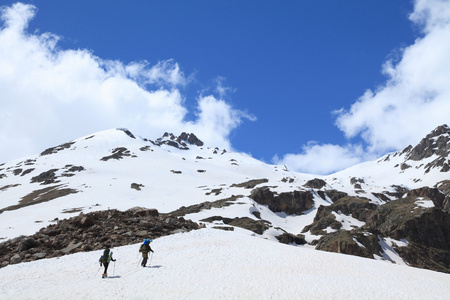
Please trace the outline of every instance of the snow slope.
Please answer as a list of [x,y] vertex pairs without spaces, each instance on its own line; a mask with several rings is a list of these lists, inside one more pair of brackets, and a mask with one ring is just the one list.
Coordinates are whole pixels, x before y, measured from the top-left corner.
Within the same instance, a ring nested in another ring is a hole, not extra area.
[[74,254],[63,257],[13,265],[0,269],[0,293],[3,299],[269,299],[447,299],[450,294],[450,274],[440,273],[351,256],[312,250],[302,247],[294,247],[250,236],[249,231],[239,230],[228,232],[212,229],[203,229],[195,231],[163,237],[153,241],[152,246],[155,253],[148,268],[139,267],[138,244],[111,249],[117,262],[110,265],[108,279],[101,279],[98,262],[101,251]]
[[[293,174],[283,170],[282,166],[268,165],[245,154],[217,151],[213,148],[191,146],[189,150],[181,150],[166,145],[156,146],[139,138],[132,139],[121,130],[114,129],[77,139],[71,147],[50,155],[30,157],[5,164],[0,168],[6,176],[0,179],[0,208],[16,204],[24,197],[36,190],[51,186],[76,189],[78,193],[18,209],[2,212],[0,220],[0,238],[8,239],[23,235],[29,235],[50,224],[54,218],[62,219],[78,215],[80,211],[87,212],[112,208],[124,210],[137,206],[156,208],[161,212],[169,212],[185,206],[221,199],[240,194],[245,196],[250,194],[250,189],[234,188],[230,185],[258,178],[268,178],[281,191],[290,189],[292,185],[280,181],[283,177]],[[37,182],[31,183],[32,178],[50,170],[54,170],[59,182],[43,185]],[[110,155],[115,148],[126,147],[131,154],[118,160],[114,159],[103,161],[101,159]],[[67,172],[67,165],[84,167],[82,171],[72,172],[73,176],[64,176]],[[294,174],[300,180],[302,184],[312,177],[310,175]],[[140,191],[129,188],[132,183],[142,184]],[[220,196],[213,193],[206,195],[214,189],[222,189]],[[14,176],[14,170],[22,170],[22,174]],[[26,169],[34,169],[29,173],[23,174]],[[75,212],[67,212],[76,208]]]
[[[124,129],[111,129],[74,140],[70,145],[56,147],[55,153],[29,157],[0,165],[0,209],[21,203],[25,197],[36,191],[43,193],[44,188],[71,189],[78,192],[46,202],[39,203],[13,210],[7,210],[0,214],[0,240],[10,239],[22,235],[31,235],[41,228],[53,223],[54,218],[62,219],[88,212],[113,208],[124,210],[137,206],[157,209],[161,212],[169,212],[185,206],[227,198],[235,195],[250,196],[251,189],[231,186],[248,180],[266,178],[268,182],[260,185],[270,186],[271,191],[279,193],[297,190],[312,190],[303,185],[309,180],[316,178],[324,179],[327,183],[326,189],[334,189],[345,192],[350,195],[366,197],[379,205],[383,202],[371,193],[395,192],[394,185],[407,187],[411,189],[426,185],[431,186],[438,182],[447,178],[447,173],[433,170],[425,174],[422,166],[425,162],[421,161],[405,170],[401,170],[396,166],[402,163],[405,159],[400,152],[371,162],[367,162],[328,176],[320,176],[291,172],[283,166],[269,165],[242,153],[228,152],[219,149],[189,145],[189,150],[181,150],[165,144],[156,145],[151,141],[138,137],[131,138]],[[232,217],[243,216],[255,218],[250,212],[255,209],[264,215],[264,219],[289,232],[297,234],[307,225],[311,223],[320,205],[330,205],[332,201],[327,201],[315,194],[314,198],[315,204],[313,209],[300,216],[285,216],[274,214],[265,207],[255,204],[251,199],[243,198],[244,205],[230,207],[228,213],[221,212],[223,216],[238,213]],[[52,170],[56,177],[54,183],[33,182],[33,178]],[[105,159],[121,148],[126,148],[126,154],[120,159]],[[361,181],[361,188],[357,188],[351,183],[353,177]],[[129,187],[134,183],[142,186],[139,191]],[[342,216],[344,222],[351,224],[355,221]],[[70,171],[71,167],[82,167],[82,170]],[[307,234],[307,240],[312,240],[316,237]],[[201,216],[188,216],[199,221]]]

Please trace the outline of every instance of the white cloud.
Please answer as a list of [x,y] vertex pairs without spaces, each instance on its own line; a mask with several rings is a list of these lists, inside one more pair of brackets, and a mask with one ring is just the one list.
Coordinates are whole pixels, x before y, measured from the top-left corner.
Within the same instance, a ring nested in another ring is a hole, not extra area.
[[368,90],[357,102],[352,105],[349,111],[342,111],[337,120],[338,127],[350,138],[360,134],[366,142],[371,152],[382,152],[407,146],[409,144],[415,144],[435,127],[449,122],[450,112],[450,1],[416,1],[415,9],[410,18],[414,23],[423,27],[424,36],[416,40],[414,44],[407,47],[403,50],[401,59],[397,62],[387,61],[383,67],[383,71],[388,77],[386,83],[375,91]]
[[326,174],[343,169],[361,162],[366,158],[363,149],[360,145],[349,145],[343,146],[328,144],[323,144],[321,145],[315,142],[310,142],[302,148],[303,152],[300,154],[287,154],[280,158],[276,156],[272,159],[276,163],[285,165],[292,170],[302,171],[313,174]]
[[351,145],[346,146],[310,144],[304,148],[301,154],[287,154],[281,159],[277,158],[273,160],[286,164],[289,168],[300,171],[325,174],[351,166],[355,163],[379,156],[389,151],[402,149],[410,144],[416,144],[427,134],[436,127],[445,124],[449,124],[450,114],[450,0],[416,0],[413,12],[410,16],[410,20],[423,31],[423,37],[419,38],[411,45],[403,49],[399,61],[389,60],[383,65],[383,72],[387,77],[386,83],[375,90],[368,90],[347,110],[341,109],[335,112],[337,116],[336,126],[349,138],[360,136],[365,142],[364,147]]
[[177,63],[172,60],[162,61],[152,66],[146,61],[124,64],[120,61],[104,60],[87,50],[63,50],[58,48],[59,37],[51,33],[31,34],[25,30],[37,11],[34,6],[18,3],[8,7],[1,7],[0,17],[4,24],[0,28],[0,141],[0,160],[4,161],[40,152],[47,148],[72,139],[101,130],[118,127],[126,127],[138,134],[151,138],[156,138],[167,130],[176,134],[186,131],[194,132],[207,144],[222,147],[229,147],[229,134],[246,118],[252,118],[211,95],[200,97],[198,101],[198,119],[189,122],[184,119],[188,111],[184,104],[185,100],[179,89],[180,86],[186,86],[191,80],[184,75]]

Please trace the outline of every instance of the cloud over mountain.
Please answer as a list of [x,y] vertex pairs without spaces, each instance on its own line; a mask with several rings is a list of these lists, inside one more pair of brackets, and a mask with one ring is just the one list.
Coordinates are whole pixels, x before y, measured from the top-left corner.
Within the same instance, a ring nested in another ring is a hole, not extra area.
[[[39,152],[50,145],[62,142],[74,136],[86,134],[90,132],[121,126],[130,128],[147,136],[158,136],[167,131],[179,132],[188,130],[196,133],[207,143],[226,148],[231,148],[228,136],[244,119],[252,117],[234,108],[223,99],[212,95],[204,95],[197,97],[197,107],[188,109],[181,89],[190,83],[190,76],[186,76],[176,62],[170,59],[152,65],[145,61],[132,62],[127,64],[116,60],[105,60],[86,49],[63,49],[59,47],[60,36],[50,33],[27,32],[27,26],[37,13],[36,6],[17,3],[9,7],[2,7],[0,11],[0,89],[2,93],[0,100],[0,144],[9,146],[1,149],[0,156],[3,161]],[[197,117],[193,120],[186,120],[189,112]]]

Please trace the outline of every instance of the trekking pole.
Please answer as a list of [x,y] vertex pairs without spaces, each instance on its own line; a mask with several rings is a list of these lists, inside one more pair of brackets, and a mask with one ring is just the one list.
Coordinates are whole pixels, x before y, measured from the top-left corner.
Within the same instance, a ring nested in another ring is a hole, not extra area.
[[149,268],[151,266],[151,262],[153,255],[153,251],[151,254],[150,262],[149,263]]
[[137,267],[139,267],[140,264],[142,260],[142,256],[140,259]]

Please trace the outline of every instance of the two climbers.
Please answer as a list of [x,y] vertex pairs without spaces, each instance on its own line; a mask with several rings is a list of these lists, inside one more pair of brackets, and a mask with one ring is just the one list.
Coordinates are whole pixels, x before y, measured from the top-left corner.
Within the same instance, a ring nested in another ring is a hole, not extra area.
[[116,261],[112,256],[113,253],[110,250],[110,246],[108,245],[107,244],[106,248],[103,253],[99,260],[100,264],[100,268],[103,264],[104,268],[104,273],[102,274],[102,278],[106,278],[107,276],[107,271],[109,264],[110,260],[111,261],[115,262]]
[[142,254],[143,259],[141,265],[142,267],[146,267],[146,265],[148,258],[148,253],[150,252],[154,253],[150,246],[151,239],[144,239],[143,243],[140,247],[139,252],[143,253]]
[[[116,262],[114,261],[116,261],[112,256],[113,252],[110,250],[110,246],[108,245],[107,245],[105,251],[104,249],[103,255],[99,258],[100,267],[104,266],[104,273],[102,274],[102,278],[107,278],[107,272],[110,261]],[[148,253],[150,252],[154,253],[150,246],[151,239],[144,239],[143,243],[140,247],[139,252],[143,253],[142,254],[143,259],[141,265],[142,267],[146,267],[147,262],[148,258]]]

